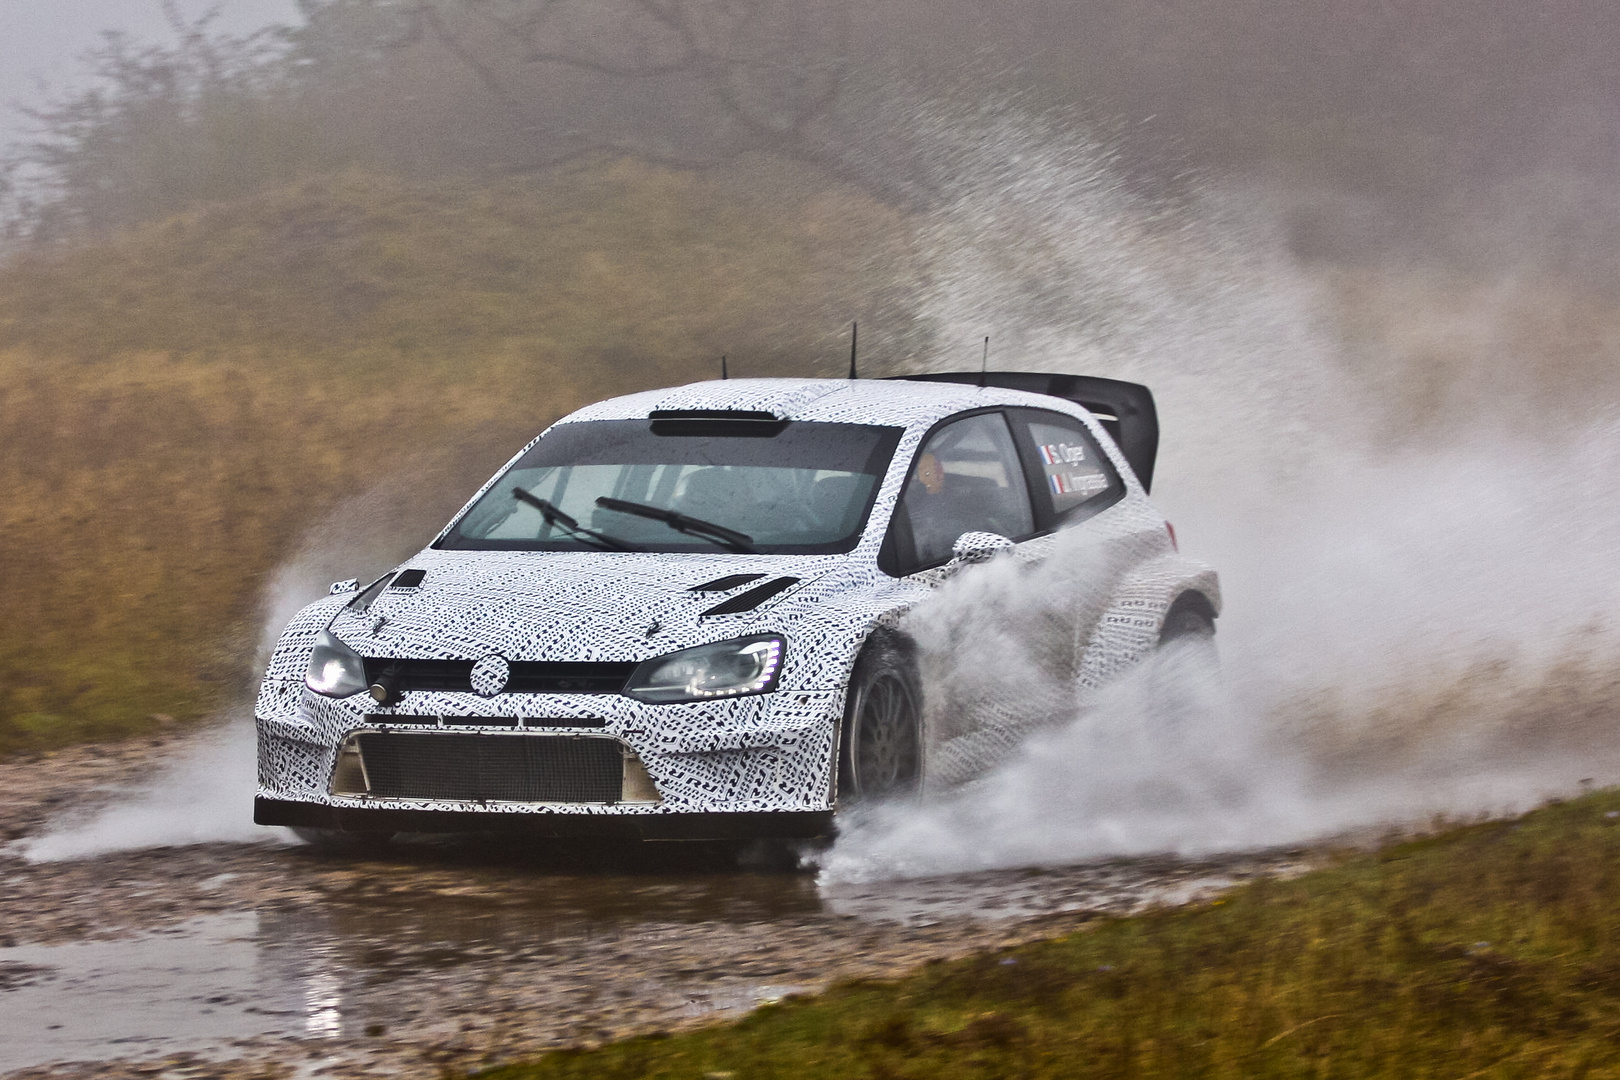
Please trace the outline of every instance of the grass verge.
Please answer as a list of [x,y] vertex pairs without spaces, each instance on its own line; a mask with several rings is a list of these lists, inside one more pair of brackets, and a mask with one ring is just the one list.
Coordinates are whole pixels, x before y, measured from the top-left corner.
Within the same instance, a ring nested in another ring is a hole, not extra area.
[[1620,1075],[1620,792],[1606,791],[1506,822],[1479,824],[1356,856],[1294,880],[1258,882],[1203,905],[1113,920],[1061,939],[929,966],[898,982],[840,984],[821,996],[766,1006],[737,1023],[674,1036],[649,1036],[589,1050],[564,1051],[480,1074],[488,1080],[711,1078],[804,1080],[1131,1077],[1363,1077],[1442,1078],[1603,1077]]

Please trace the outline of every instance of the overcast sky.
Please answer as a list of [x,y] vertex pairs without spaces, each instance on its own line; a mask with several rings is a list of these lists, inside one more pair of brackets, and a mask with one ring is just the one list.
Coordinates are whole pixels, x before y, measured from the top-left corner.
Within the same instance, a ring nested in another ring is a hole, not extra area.
[[[38,101],[40,81],[60,90],[82,79],[82,69],[75,58],[96,44],[102,30],[123,30],[152,41],[172,41],[159,0],[0,0],[0,117],[0,145],[22,135],[23,120],[12,106]],[[295,21],[295,0],[222,0],[215,28],[239,34],[271,23]],[[216,5],[209,0],[176,0],[183,15],[193,17]]]

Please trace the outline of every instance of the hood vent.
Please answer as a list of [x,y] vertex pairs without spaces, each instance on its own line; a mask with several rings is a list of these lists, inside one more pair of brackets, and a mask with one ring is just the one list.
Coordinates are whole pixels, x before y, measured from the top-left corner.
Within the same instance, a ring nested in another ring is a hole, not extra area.
[[693,586],[687,591],[700,592],[721,592],[730,590],[763,578],[765,574],[738,574],[728,575],[712,581]]
[[425,577],[425,571],[421,569],[407,569],[400,572],[389,585],[389,589],[411,589],[420,587]]
[[780,577],[736,595],[701,613],[701,617],[737,614],[754,610],[767,601],[797,584],[802,579],[795,577]]

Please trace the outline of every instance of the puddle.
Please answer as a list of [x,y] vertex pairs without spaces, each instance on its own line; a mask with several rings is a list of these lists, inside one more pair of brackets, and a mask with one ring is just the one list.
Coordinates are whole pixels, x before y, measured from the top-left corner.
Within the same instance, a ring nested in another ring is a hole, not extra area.
[[258,942],[258,917],[251,912],[197,918],[167,931],[123,940],[0,948],[0,1072],[57,1061],[147,1057],[177,1049],[199,1050],[222,1046],[228,1039],[299,1031],[306,1018],[295,973],[277,970]]
[[[304,848],[268,849],[226,845],[117,855],[25,871],[39,879],[0,907],[17,914],[54,910],[97,937],[129,927],[122,939],[0,947],[0,1073],[60,1062],[105,1062],[97,1076],[128,1072],[119,1064],[187,1053],[213,1059],[322,1060],[420,1065],[424,1051],[474,1066],[488,1053],[532,1052],[625,1030],[739,1013],[790,993],[813,992],[820,981],[917,963],[931,955],[990,941],[1020,920],[1078,910],[1119,911],[1143,902],[1167,902],[1247,876],[1245,868],[1143,861],[818,888],[814,873],[737,869],[737,861],[689,847],[636,853],[410,841],[366,858],[329,857]],[[172,923],[172,913],[200,903],[226,912]]]
[[986,922],[1022,921],[1043,916],[1082,911],[1120,911],[1143,904],[1179,904],[1207,892],[1227,888],[1248,876],[1245,872],[1221,873],[1176,866],[1157,867],[1145,862],[1059,868],[985,872],[944,877],[905,879],[875,883],[835,884],[824,889],[820,898],[828,911],[845,918],[919,926],[935,925],[947,919],[969,919]]

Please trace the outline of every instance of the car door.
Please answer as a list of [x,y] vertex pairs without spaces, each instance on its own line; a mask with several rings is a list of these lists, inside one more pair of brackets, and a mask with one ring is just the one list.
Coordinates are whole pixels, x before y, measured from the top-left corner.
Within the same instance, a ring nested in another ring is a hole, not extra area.
[[940,423],[928,434],[913,459],[907,481],[891,520],[879,562],[885,571],[899,578],[925,574],[928,581],[942,579],[953,557],[953,544],[966,532],[994,533],[1016,543],[1029,539],[1039,531],[1028,482],[1028,471],[1004,409],[989,409],[958,415]]

